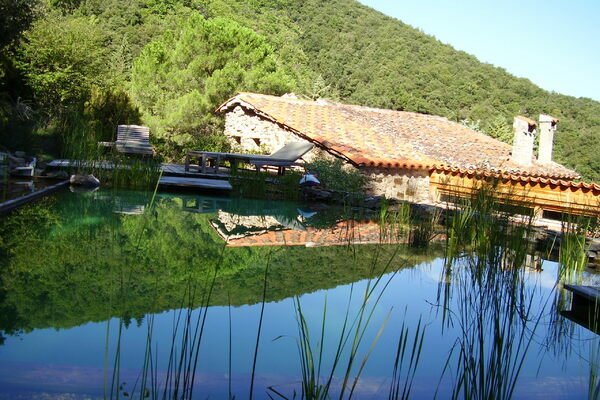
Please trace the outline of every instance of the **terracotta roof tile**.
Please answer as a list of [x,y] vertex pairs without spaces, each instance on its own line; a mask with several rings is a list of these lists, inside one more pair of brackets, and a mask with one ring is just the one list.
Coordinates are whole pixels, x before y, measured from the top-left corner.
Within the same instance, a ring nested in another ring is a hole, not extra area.
[[497,173],[486,171],[480,171],[473,169],[469,169],[453,168],[445,166],[437,166],[432,169],[439,171],[443,171],[453,173],[464,174],[470,176],[480,176],[497,178],[527,183],[536,183],[547,184],[569,188],[592,190],[592,191],[600,193],[600,184],[581,182],[577,182],[569,180],[546,178],[539,176],[527,176],[503,173]]
[[443,117],[409,112],[379,109],[328,102],[314,101],[249,93],[241,93],[219,107],[218,111],[225,112],[239,105],[274,121],[299,135],[343,156],[358,166],[375,166],[393,168],[431,169],[435,167],[450,167],[506,173],[513,175],[568,179],[577,179],[579,174],[556,163],[542,164],[534,160],[532,166],[524,167],[511,160],[511,146]]
[[375,222],[351,221],[344,221],[339,223],[328,229],[321,229],[309,228],[305,231],[299,231],[290,229],[278,231],[270,231],[262,232],[241,237],[227,239],[227,247],[268,246],[294,246],[298,245],[309,246],[318,246],[345,245],[349,243],[360,244],[399,243],[403,243],[407,242],[407,238],[390,238],[383,234],[382,236],[381,226]]

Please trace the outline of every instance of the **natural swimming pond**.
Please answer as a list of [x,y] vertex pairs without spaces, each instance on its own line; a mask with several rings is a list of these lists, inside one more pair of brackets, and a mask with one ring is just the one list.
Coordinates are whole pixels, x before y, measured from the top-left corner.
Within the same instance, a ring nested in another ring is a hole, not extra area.
[[102,190],[90,193],[60,193],[0,218],[0,399],[177,398],[302,398],[303,391],[339,398],[344,386],[343,398],[378,399],[484,398],[551,399],[596,398],[600,386],[597,378],[600,349],[596,333],[569,318],[570,297],[560,283],[599,284],[598,276],[570,264],[569,246],[561,247],[561,263],[549,260],[557,250],[530,240],[527,226],[514,226],[479,215],[445,217],[433,212],[418,216],[408,208],[366,215],[355,210],[313,207],[292,203],[170,194]]
[[0,167],[0,203],[27,195],[55,184],[58,182],[57,180],[33,178],[29,177],[15,178],[10,178],[7,176],[8,172]]

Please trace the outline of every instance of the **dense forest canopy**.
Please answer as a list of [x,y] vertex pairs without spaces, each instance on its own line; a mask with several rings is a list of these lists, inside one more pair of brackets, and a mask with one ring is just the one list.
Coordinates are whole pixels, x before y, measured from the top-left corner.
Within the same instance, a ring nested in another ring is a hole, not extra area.
[[116,123],[143,123],[151,126],[161,156],[176,159],[189,147],[223,147],[222,122],[212,114],[212,107],[240,90],[255,90],[276,95],[290,90],[308,98],[322,97],[360,105],[437,114],[466,124],[509,143],[512,116],[521,114],[536,119],[539,113],[550,114],[562,120],[555,141],[554,160],[579,171],[585,179],[600,181],[600,158],[594,155],[600,150],[600,103],[589,99],[571,97],[543,90],[526,79],[514,77],[501,68],[486,64],[405,24],[351,0],[128,0],[0,0],[1,27],[0,50],[0,144],[14,150],[22,149],[58,155],[74,131],[93,142],[111,138]]

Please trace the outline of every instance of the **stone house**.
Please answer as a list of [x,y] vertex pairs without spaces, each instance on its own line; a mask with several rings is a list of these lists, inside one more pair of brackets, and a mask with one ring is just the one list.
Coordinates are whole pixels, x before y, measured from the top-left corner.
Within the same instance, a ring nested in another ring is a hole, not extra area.
[[321,100],[314,101],[299,99],[292,95],[274,96],[252,93],[240,93],[219,107],[217,111],[225,114],[225,134],[240,151],[274,151],[291,141],[306,140],[315,144],[315,149],[305,156],[305,161],[320,156],[341,158],[350,166],[359,169],[370,181],[369,191],[373,194],[421,203],[437,203],[451,196],[467,196],[484,181],[494,178],[499,182],[498,189],[517,200],[536,203],[537,212],[600,211],[600,185],[574,182],[580,177],[578,173],[552,161],[553,137],[559,120],[540,114],[540,130],[539,157],[534,156],[534,143],[538,123],[526,117],[515,117],[513,127],[515,135],[512,146],[439,116],[350,105]]

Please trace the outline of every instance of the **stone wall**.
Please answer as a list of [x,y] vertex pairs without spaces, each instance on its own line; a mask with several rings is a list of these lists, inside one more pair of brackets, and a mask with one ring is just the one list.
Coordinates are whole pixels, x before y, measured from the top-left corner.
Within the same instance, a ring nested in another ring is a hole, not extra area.
[[[229,139],[235,151],[246,152],[253,152],[272,153],[290,142],[302,140],[300,137],[263,117],[245,110],[240,105],[226,114],[224,133]],[[427,171],[402,169],[362,168],[361,171],[369,180],[368,190],[369,194],[414,202],[426,203],[430,202],[429,185],[429,175]],[[317,157],[334,159],[333,155],[316,147],[302,158],[309,162]]]
[[425,170],[401,169],[371,168],[365,168],[360,171],[369,179],[368,192],[373,195],[384,196],[388,198],[395,198],[412,202],[425,203],[430,203],[429,173]]
[[276,124],[255,114],[251,114],[244,111],[242,107],[238,106],[226,114],[224,132],[235,150],[245,152],[254,152],[263,151],[269,153],[275,151],[291,141],[297,141],[298,137],[292,133],[285,130]]
[[[233,148],[237,152],[249,152],[269,154],[279,149],[288,143],[303,140],[303,139],[273,122],[256,114],[244,110],[241,106],[237,106],[231,111],[226,114],[224,132]],[[308,162],[317,157],[334,157],[322,149],[315,148],[301,158]]]

